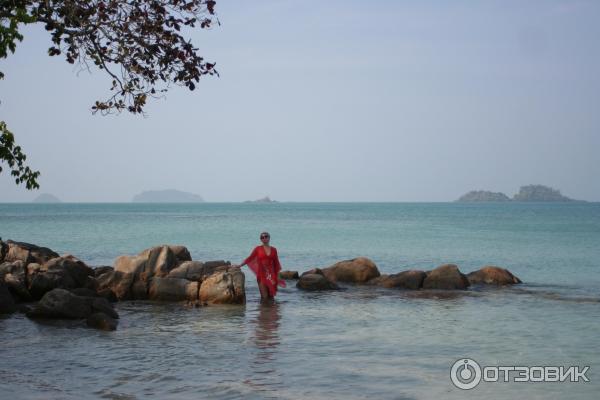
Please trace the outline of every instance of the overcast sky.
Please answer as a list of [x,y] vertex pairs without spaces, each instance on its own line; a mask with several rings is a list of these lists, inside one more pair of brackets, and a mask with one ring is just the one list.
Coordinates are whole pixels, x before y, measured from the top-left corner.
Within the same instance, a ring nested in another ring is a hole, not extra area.
[[220,27],[193,32],[193,41],[205,58],[216,62],[220,77],[206,77],[193,92],[175,86],[164,99],[149,103],[147,118],[124,114],[106,117],[91,115],[90,106],[107,95],[111,80],[99,71],[79,73],[61,57],[47,57],[50,37],[42,26],[27,27],[15,54],[0,62],[0,69],[7,76],[0,84],[0,120],[5,120],[27,154],[30,166],[41,171],[39,193],[15,186],[5,169],[0,176],[0,201],[28,201],[47,191],[66,201],[128,201],[141,190],[176,189],[199,194],[209,201],[239,201],[266,196],[283,201],[451,201],[472,188],[502,191],[511,196],[524,184],[541,183],[560,189],[563,194],[580,199],[600,201],[600,1],[351,1],[266,1],[217,0]]

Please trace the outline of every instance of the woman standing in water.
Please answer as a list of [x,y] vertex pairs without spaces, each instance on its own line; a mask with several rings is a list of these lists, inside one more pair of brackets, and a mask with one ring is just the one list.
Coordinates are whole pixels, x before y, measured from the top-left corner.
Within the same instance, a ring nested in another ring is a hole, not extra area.
[[268,232],[261,232],[260,237],[262,244],[254,248],[251,254],[239,266],[247,265],[256,275],[261,297],[261,303],[273,301],[277,291],[277,285],[284,287],[286,286],[285,282],[279,279],[279,274],[281,267],[278,257],[277,251],[275,247],[270,246],[270,236]]

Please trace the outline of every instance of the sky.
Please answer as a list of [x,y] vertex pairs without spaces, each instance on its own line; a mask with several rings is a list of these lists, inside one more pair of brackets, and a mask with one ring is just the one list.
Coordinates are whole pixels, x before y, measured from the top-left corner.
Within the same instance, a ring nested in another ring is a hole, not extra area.
[[5,169],[0,175],[0,202],[30,201],[41,193],[50,193],[67,202],[126,202],[144,190],[176,189],[201,195],[206,201],[242,201],[267,196],[280,201],[452,201],[471,189],[501,191],[511,196],[524,184],[544,184],[561,190],[567,197],[600,202],[600,43],[600,2],[591,0],[497,1],[372,1],[336,0],[316,2],[284,0],[270,1],[218,0],[216,9],[221,26],[191,32],[192,41],[205,59],[215,62],[221,77],[204,77],[194,91],[174,86],[164,98],[148,103],[146,117],[123,114],[112,116],[91,115],[93,101],[108,97],[111,79],[99,70],[80,72],[61,57],[49,57],[50,37],[42,26],[27,26],[16,53],[0,61],[0,70],[7,76],[0,83],[0,115],[25,151],[29,166],[41,171],[39,192],[16,186]]

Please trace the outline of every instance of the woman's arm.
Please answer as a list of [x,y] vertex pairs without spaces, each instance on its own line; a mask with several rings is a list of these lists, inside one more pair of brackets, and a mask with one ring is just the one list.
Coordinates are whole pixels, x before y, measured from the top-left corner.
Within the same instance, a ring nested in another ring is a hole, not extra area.
[[241,267],[245,265],[249,262],[255,257],[256,257],[257,251],[257,247],[255,247],[249,256],[240,264],[238,265]]

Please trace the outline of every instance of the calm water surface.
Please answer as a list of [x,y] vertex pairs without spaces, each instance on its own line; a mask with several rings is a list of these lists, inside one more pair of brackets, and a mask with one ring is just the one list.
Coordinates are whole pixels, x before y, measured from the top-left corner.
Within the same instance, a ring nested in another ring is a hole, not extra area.
[[[185,244],[197,260],[224,259],[237,263],[258,243],[258,232],[269,230],[285,269],[303,270],[362,255],[372,258],[384,274],[411,268],[429,269],[447,261],[458,264],[464,273],[490,263],[507,267],[526,283],[512,288],[487,290],[475,289],[446,296],[427,297],[421,292],[355,287],[340,292],[308,293],[297,291],[293,284],[280,290],[275,307],[259,306],[255,278],[246,269],[248,301],[245,306],[218,306],[199,308],[148,302],[123,302],[116,305],[121,318],[118,331],[108,333],[87,329],[78,322],[35,323],[19,314],[0,319],[0,398],[13,399],[112,399],[345,398],[421,399],[460,398],[596,398],[600,385],[600,204],[294,204],[203,204],[186,205],[162,204],[0,204],[0,237],[48,246],[61,253],[70,252],[91,265],[110,265],[119,254],[133,254],[160,243]],[[485,365],[590,365],[589,383],[482,383],[470,392],[453,387],[448,376],[453,362],[467,356]]]

